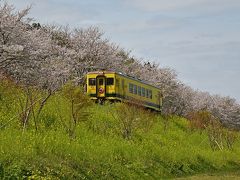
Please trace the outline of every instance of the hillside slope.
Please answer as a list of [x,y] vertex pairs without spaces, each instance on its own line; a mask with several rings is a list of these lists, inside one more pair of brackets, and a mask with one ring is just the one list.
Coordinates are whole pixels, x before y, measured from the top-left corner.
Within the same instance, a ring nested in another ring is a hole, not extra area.
[[[33,108],[29,115],[28,122],[23,125],[23,114],[24,107],[20,106],[28,101],[24,91],[20,88],[7,84],[0,86],[0,178],[28,178],[71,179],[152,179],[179,177],[205,173],[231,172],[239,169],[240,165],[240,150],[239,133],[233,132],[235,136],[225,136],[221,132],[222,139],[217,139],[217,142],[222,143],[220,147],[214,149],[210,140],[213,135],[210,132],[216,133],[221,130],[215,131],[209,131],[209,129],[196,130],[192,128],[187,120],[176,116],[166,117],[129,105],[119,103],[102,105],[93,104],[81,95],[81,91],[77,88],[72,89],[69,87],[58,92],[50,97],[37,119],[36,117],[37,111],[40,108],[38,103],[32,104],[29,108]],[[68,100],[74,96],[81,100],[79,102],[74,99]],[[32,97],[40,97],[34,95],[35,91],[31,91]],[[228,146],[230,141],[225,138],[231,138],[232,145]]]

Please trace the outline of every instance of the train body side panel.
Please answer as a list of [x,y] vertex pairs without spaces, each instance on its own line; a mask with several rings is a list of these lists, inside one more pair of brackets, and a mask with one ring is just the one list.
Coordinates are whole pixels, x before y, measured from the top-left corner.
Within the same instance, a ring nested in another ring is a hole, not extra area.
[[[157,88],[147,84],[143,83],[140,81],[130,78],[117,74],[116,75],[116,82],[117,80],[116,87],[116,95],[123,100],[136,103],[146,107],[160,111],[161,109],[162,103],[162,99],[160,89]],[[148,92],[148,96],[147,96],[146,91],[149,91]],[[144,90],[145,91],[144,95],[142,90]],[[151,93],[151,95],[149,95],[150,91]],[[130,87],[131,86],[132,86],[134,87]]]

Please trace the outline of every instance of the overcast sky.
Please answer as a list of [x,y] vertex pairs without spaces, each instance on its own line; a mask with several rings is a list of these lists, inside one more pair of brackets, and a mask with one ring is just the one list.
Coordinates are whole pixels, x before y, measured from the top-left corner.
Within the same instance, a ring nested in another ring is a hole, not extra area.
[[105,36],[126,49],[132,50],[132,55],[145,59],[158,62],[161,66],[170,67],[176,70],[181,80],[196,89],[233,97],[240,101],[240,42],[240,0],[7,0],[7,2],[14,4],[18,10],[32,4],[32,8],[30,16],[35,18],[35,22],[64,25],[68,25],[71,27],[87,27],[92,25],[99,26],[105,32]]

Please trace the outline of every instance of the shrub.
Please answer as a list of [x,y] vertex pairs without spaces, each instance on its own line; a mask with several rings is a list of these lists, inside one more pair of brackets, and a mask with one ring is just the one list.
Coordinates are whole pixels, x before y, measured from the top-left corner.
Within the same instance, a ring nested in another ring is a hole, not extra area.
[[190,124],[190,129],[198,129],[202,130],[206,128],[209,124],[212,118],[212,116],[210,112],[206,111],[200,111],[196,112],[193,112],[189,113],[187,117],[190,121],[189,126]]
[[78,87],[74,86],[72,82],[69,82],[62,88],[61,95],[66,98],[65,99],[67,104],[66,105],[68,109],[69,115],[69,119],[67,122],[65,121],[64,125],[70,137],[73,138],[75,137],[75,130],[78,122],[87,120],[89,115],[91,115],[86,111],[86,107],[90,106],[93,103],[80,87]]
[[193,112],[188,115],[188,119],[190,120],[190,128],[193,129],[200,129],[201,131],[206,130],[211,148],[215,151],[216,150],[222,150],[225,148],[230,149],[228,150],[233,150],[233,146],[237,138],[237,133],[223,126],[222,123],[209,112],[207,111],[199,111],[197,112]]
[[237,139],[237,133],[230,129],[223,127],[219,120],[213,118],[207,128],[207,131],[211,148],[213,149],[211,150],[222,150],[226,148],[230,150],[233,150],[233,146]]
[[153,124],[154,114],[149,112],[146,110],[135,104],[123,103],[118,103],[116,106],[115,112],[113,113],[112,114],[112,115],[117,122],[117,127],[120,132],[120,133],[124,139],[128,139],[128,140],[132,138],[133,133],[137,130],[149,131]]

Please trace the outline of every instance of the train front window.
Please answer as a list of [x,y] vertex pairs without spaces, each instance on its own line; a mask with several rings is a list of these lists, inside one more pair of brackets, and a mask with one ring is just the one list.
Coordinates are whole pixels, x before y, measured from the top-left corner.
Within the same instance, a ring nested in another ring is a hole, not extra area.
[[103,79],[99,79],[99,85],[103,85]]
[[96,85],[96,79],[94,78],[89,78],[89,86],[93,86]]
[[107,78],[106,84],[109,85],[114,85],[114,78]]

